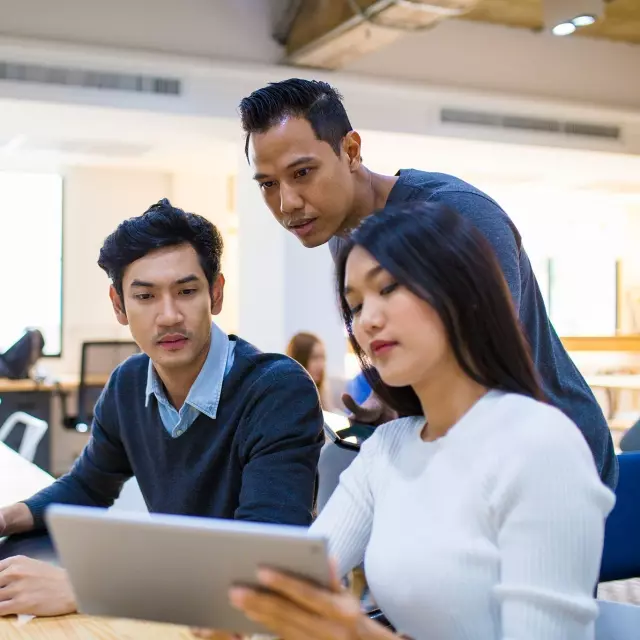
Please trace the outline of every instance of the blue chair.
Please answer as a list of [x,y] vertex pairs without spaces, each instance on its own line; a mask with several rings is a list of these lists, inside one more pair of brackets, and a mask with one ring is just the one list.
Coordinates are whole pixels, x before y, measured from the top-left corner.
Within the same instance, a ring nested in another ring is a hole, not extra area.
[[358,404],[364,403],[370,395],[372,391],[363,373],[360,373],[348,383],[346,391]]
[[599,582],[606,582],[640,577],[640,452],[630,452],[618,455],[619,467],[619,479],[616,491],[616,503],[606,522],[603,553]]
[[640,635],[640,606],[606,601],[598,601],[599,615],[595,623],[595,640],[637,640]]

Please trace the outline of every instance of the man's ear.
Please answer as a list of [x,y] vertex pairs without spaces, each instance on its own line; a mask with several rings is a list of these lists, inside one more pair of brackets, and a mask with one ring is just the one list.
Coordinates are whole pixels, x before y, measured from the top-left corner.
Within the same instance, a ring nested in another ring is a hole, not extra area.
[[111,285],[109,290],[109,294],[112,304],[117,320],[121,325],[125,326],[129,325],[123,302],[121,298],[116,291],[115,287]]
[[361,139],[359,133],[353,130],[346,134],[342,142],[343,149],[348,158],[349,168],[352,173],[360,167],[362,162],[361,153]]
[[211,288],[211,311],[212,315],[217,315],[221,312],[223,303],[225,279],[223,274],[219,274],[214,282],[213,286]]

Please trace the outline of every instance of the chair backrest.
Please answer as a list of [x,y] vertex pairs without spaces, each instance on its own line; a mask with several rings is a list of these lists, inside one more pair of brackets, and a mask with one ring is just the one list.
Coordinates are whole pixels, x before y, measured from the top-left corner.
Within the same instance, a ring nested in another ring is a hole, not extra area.
[[631,452],[618,455],[619,467],[619,479],[616,491],[616,503],[606,522],[603,554],[600,575],[600,582],[605,582],[640,577],[640,452]]
[[34,329],[28,329],[9,349],[0,355],[0,377],[6,377],[14,379],[25,379],[29,377],[30,371],[42,354],[45,342],[43,335],[40,330]]
[[22,423],[26,426],[18,451],[21,456],[30,462],[33,462],[39,444],[48,429],[48,424],[47,422],[24,412],[15,412],[8,417],[0,428],[0,442],[4,442],[16,425]]
[[113,371],[116,367],[129,357],[140,351],[136,343],[132,341],[90,341],[82,343],[81,369],[78,391],[78,423],[90,423],[96,398],[94,394],[88,393],[88,389],[101,389],[104,385],[104,381]]
[[640,606],[615,602],[603,601],[598,601],[599,615],[595,624],[595,640],[637,640],[640,636]]
[[340,474],[350,465],[358,453],[358,450],[350,447],[346,448],[328,438],[327,438],[321,450],[318,465],[318,488],[316,500],[316,507],[319,514],[322,510],[339,483]]
[[620,440],[619,447],[624,452],[635,452],[640,451],[640,420],[637,420],[627,431]]

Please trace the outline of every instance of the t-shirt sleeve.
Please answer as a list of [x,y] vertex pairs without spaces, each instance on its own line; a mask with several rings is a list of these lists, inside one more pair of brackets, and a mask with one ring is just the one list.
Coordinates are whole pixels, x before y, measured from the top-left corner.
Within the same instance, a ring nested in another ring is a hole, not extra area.
[[453,209],[470,221],[479,229],[492,246],[501,268],[513,300],[517,314],[519,313],[521,293],[520,262],[520,240],[517,231],[505,212],[493,201],[479,193],[460,191],[444,191],[435,193],[429,198],[429,202],[439,202]]

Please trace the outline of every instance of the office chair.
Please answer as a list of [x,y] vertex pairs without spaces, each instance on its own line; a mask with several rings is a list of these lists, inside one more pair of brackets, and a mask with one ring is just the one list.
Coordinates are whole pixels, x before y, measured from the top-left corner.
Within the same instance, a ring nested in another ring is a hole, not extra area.
[[630,452],[618,454],[619,470],[619,478],[616,490],[616,503],[606,522],[603,552],[599,582],[606,582],[640,577],[640,452]]
[[[316,501],[316,507],[319,514],[337,487],[341,473],[348,467],[358,454],[361,443],[371,435],[375,428],[369,425],[351,425],[346,417],[324,411],[324,428],[326,439],[320,453],[318,465],[318,485]],[[366,612],[367,616],[387,628],[394,629],[380,609],[374,608]]]
[[637,640],[640,634],[640,606],[607,601],[598,601],[599,615],[595,623],[595,640]]
[[47,431],[49,426],[47,422],[24,412],[19,411],[13,413],[8,417],[0,428],[0,441],[4,442],[17,424],[25,424],[25,429],[18,449],[18,453],[29,462],[33,462],[39,444]]
[[8,349],[4,353],[0,354],[0,377],[4,377],[12,379],[25,379],[29,378],[30,371],[42,354],[45,343],[43,335],[40,330],[33,329],[31,330],[26,330],[22,337],[18,340]]
[[136,343],[132,341],[89,341],[82,344],[82,349],[80,375],[78,390],[77,414],[68,414],[66,406],[66,398],[63,394],[63,423],[66,428],[73,429],[82,432],[87,432],[93,418],[93,408],[97,399],[105,384],[106,380],[117,366],[132,355],[140,352]]
[[620,440],[619,446],[621,451],[626,452],[635,452],[640,451],[640,420],[638,420],[630,427]]
[[339,482],[340,475],[351,463],[355,458],[359,450],[359,445],[355,443],[344,441],[340,436],[344,427],[343,422],[348,426],[348,420],[338,415],[323,411],[325,421],[324,428],[326,439],[320,453],[318,464],[318,476],[316,502],[316,510],[320,513],[337,487]]

